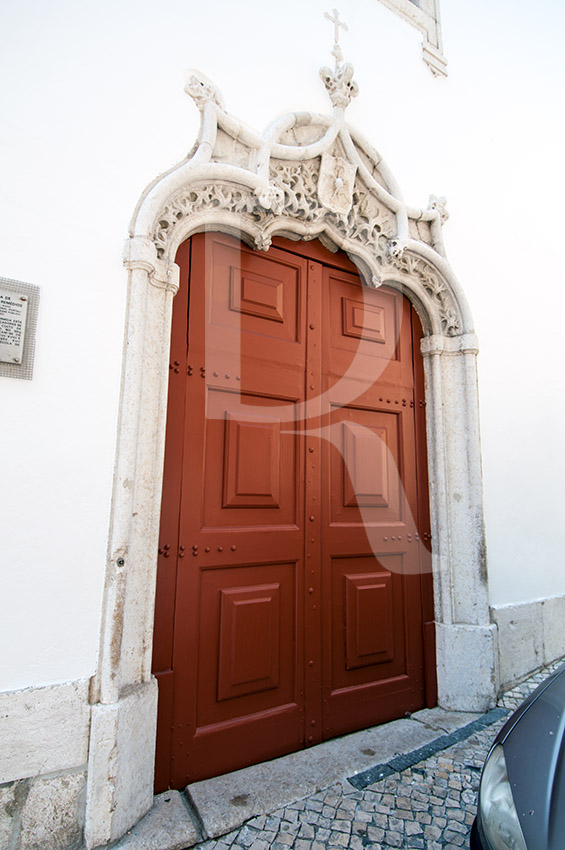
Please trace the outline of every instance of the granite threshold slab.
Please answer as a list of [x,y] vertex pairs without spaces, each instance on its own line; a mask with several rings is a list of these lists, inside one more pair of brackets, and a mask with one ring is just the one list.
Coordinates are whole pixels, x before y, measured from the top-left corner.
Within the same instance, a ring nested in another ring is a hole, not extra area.
[[454,712],[435,708],[418,711],[408,717],[337,738],[283,757],[189,785],[183,792],[171,791],[156,795],[153,809],[113,846],[116,850],[184,850],[208,839],[216,838],[238,828],[253,817],[265,815],[327,788],[336,783],[349,781],[360,788],[378,780],[384,770],[389,774],[452,744],[455,736],[460,740],[498,719],[499,708],[485,714]]

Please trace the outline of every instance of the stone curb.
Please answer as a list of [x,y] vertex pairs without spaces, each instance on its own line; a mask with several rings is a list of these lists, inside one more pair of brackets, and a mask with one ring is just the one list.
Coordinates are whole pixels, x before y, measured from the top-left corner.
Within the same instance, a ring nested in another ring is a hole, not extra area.
[[510,713],[509,709],[501,708],[495,708],[463,727],[447,735],[441,736],[429,743],[408,753],[398,756],[383,764],[379,764],[367,770],[348,778],[348,782],[358,790],[363,790],[370,785],[387,777],[410,767],[467,738],[475,732],[490,726]]

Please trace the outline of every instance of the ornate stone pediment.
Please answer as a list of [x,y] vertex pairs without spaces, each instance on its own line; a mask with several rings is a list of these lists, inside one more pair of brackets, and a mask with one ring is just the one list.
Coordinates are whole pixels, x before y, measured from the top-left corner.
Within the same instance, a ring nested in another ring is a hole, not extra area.
[[[196,72],[191,73],[185,89],[201,111],[201,126],[198,141],[190,155],[147,189],[132,224],[131,235],[152,239],[159,259],[173,263],[178,245],[192,233],[210,226],[236,234],[259,250],[268,250],[275,234],[297,239],[320,238],[331,250],[344,249],[358,267],[366,285],[376,287],[384,281],[417,291],[413,300],[430,305],[422,311],[436,316],[433,332],[452,336],[465,332],[457,284],[444,256],[441,227],[447,216],[444,199],[431,196],[428,210],[412,209],[403,202],[395,181],[382,158],[363,137],[345,123],[344,112],[351,95],[357,91],[351,66],[339,65],[340,50],[334,46],[337,67],[330,82],[324,77],[334,107],[330,117],[302,111],[280,117],[261,135],[225,111],[220,92],[210,80]],[[341,85],[343,97],[336,94]]]

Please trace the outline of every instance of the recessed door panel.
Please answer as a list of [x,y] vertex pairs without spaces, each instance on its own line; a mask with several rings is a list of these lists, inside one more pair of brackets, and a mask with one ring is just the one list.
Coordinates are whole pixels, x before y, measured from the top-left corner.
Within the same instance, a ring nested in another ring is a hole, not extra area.
[[392,661],[395,654],[394,625],[394,597],[393,576],[389,571],[381,569],[370,573],[345,573],[343,577],[344,593],[345,597],[342,603],[346,641],[346,650],[345,667],[347,671]]
[[[280,420],[274,417],[253,416],[226,411],[224,453],[224,492],[223,507],[265,507],[280,508],[281,453],[280,448]],[[247,461],[253,454],[255,463],[251,464]]]
[[351,714],[356,717],[356,728],[388,721],[422,705],[422,670],[421,629],[414,629],[414,622],[421,622],[419,593],[420,575],[410,575],[406,568],[406,551],[392,554],[371,553],[331,559],[331,580],[327,585],[326,631],[331,649],[326,659],[325,674],[328,683],[324,717],[324,733],[328,738],[352,729]]
[[361,505],[365,507],[390,507],[392,497],[390,483],[391,478],[387,434],[386,428],[375,427],[368,429],[356,423],[343,422],[342,426],[343,488],[343,507],[354,507]]
[[280,616],[280,583],[239,588],[221,588],[220,593],[219,654],[218,665],[218,702],[277,688],[280,680],[279,646]]
[[301,329],[300,324],[301,288],[302,284],[300,270],[292,259],[289,263],[285,255],[271,256],[259,255],[243,246],[223,239],[215,241],[208,251],[208,261],[211,265],[212,286],[209,293],[212,334],[220,336],[222,330],[231,329],[243,334],[256,334],[276,340],[300,344]]
[[296,564],[261,564],[223,569],[207,569],[202,572],[199,605],[200,616],[197,691],[198,695],[196,729],[223,723],[252,714],[258,714],[296,703],[296,615],[295,606],[296,584]]
[[[335,692],[345,688],[407,674],[404,624],[406,587],[402,570],[402,555],[381,555],[378,559],[372,554],[346,558],[333,558],[331,564],[331,605],[333,618],[332,629],[332,670],[331,691]],[[339,632],[345,633],[345,641],[339,639]],[[343,629],[337,628],[340,621]]]
[[[298,485],[300,465],[298,451],[299,437],[292,423],[288,400],[212,387],[208,392],[207,416],[205,426],[204,466],[205,470],[202,529],[257,526],[285,526],[297,524]],[[285,411],[286,422],[277,415],[282,406]]]
[[403,489],[400,475],[401,463],[400,443],[402,426],[400,414],[335,405],[332,409],[332,437],[330,453],[330,478],[331,524],[384,524],[404,522]]
[[[348,395],[356,392],[355,398],[379,384],[381,386],[412,386],[410,323],[410,312],[404,299],[397,293],[384,287],[376,290],[361,286],[359,277],[333,269],[325,269],[324,284],[329,296],[326,305],[328,338],[326,371],[331,383],[339,382]],[[346,389],[349,382],[354,382],[354,389]]]

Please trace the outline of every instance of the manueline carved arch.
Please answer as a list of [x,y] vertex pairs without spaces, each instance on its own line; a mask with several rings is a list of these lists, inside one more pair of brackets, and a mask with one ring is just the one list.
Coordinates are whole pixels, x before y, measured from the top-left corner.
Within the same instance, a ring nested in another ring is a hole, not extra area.
[[363,137],[344,123],[345,97],[335,97],[333,117],[294,112],[279,119],[260,136],[223,110],[221,97],[213,85],[193,73],[185,89],[195,100],[202,114],[200,138],[189,156],[147,189],[136,210],[129,235],[133,238],[146,237],[155,247],[158,258],[168,264],[172,263],[179,244],[192,233],[210,226],[236,234],[258,250],[267,250],[275,234],[297,239],[320,238],[329,248],[345,250],[354,260],[368,286],[378,286],[385,280],[408,277],[414,284],[414,301],[421,295],[423,305],[431,301],[422,318],[432,323],[426,330],[451,336],[472,331],[471,322],[465,299],[444,256],[441,225],[447,216],[443,200],[432,196],[428,210],[412,209],[403,203],[395,181],[381,157]]
[[415,305],[424,327],[428,446],[437,646],[439,703],[449,709],[482,711],[494,703],[497,688],[495,628],[490,624],[485,565],[476,368],[477,343],[467,302],[444,255],[441,226],[447,216],[443,199],[432,197],[426,211],[407,207],[384,161],[368,142],[344,123],[344,109],[357,91],[352,66],[336,62],[336,69],[320,71],[334,107],[331,117],[295,112],[278,119],[261,136],[225,111],[219,91],[204,76],[193,73],[186,89],[202,113],[199,139],[188,157],[150,184],[136,206],[123,256],[129,272],[129,295],[118,440],[98,672],[91,685],[92,719],[85,835],[87,849],[117,839],[151,807],[157,692],[151,673],[151,647],[166,415],[172,299],[178,287],[177,247],[192,234],[209,229],[229,232],[259,250],[267,250],[274,235],[304,241],[318,237],[330,250],[344,249],[357,266],[366,286],[386,284],[401,289]]

